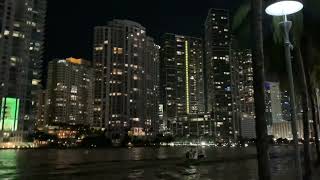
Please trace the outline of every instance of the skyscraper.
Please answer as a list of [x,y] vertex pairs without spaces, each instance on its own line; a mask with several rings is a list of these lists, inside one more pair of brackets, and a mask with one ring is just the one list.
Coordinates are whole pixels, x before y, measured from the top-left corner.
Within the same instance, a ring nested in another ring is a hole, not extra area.
[[37,101],[37,110],[35,126],[38,130],[42,130],[46,125],[45,117],[46,113],[46,104],[47,92],[48,91],[44,90],[42,92],[38,94]]
[[244,50],[240,49],[232,49],[232,61],[236,61],[232,66],[237,69],[236,73],[238,78],[237,77],[236,84],[237,88],[236,89],[238,92],[238,96],[234,96],[236,99],[236,104],[239,114],[237,117],[239,122],[240,123],[236,123],[236,127],[240,132],[242,137],[251,138],[255,138],[256,134],[255,129],[255,122],[254,97],[253,80],[252,57],[251,50],[245,49]]
[[[25,0],[1,0],[0,3],[0,84],[0,104],[4,107],[0,112],[0,116],[1,122],[10,121],[17,125],[13,128],[1,128],[1,130],[7,130],[11,131],[18,130],[25,130],[30,128],[34,122],[36,111],[36,98],[41,89],[42,63],[43,42],[46,8],[46,0],[35,0],[31,1]],[[6,118],[7,114],[11,114],[4,108],[7,106],[7,102],[11,102],[13,99],[16,103],[15,108],[14,118]]]
[[288,91],[282,91],[281,94],[281,103],[282,113],[282,117],[284,121],[291,121],[291,113],[290,102],[290,98],[288,94]]
[[283,121],[282,114],[281,98],[280,83],[278,82],[265,82],[266,94],[266,101],[267,105],[266,109],[269,114],[270,112],[271,117],[270,122],[273,123],[279,122]]
[[94,127],[99,128],[106,128],[112,138],[120,138],[126,134],[138,136],[150,135],[155,123],[158,122],[158,113],[153,113],[158,111],[157,94],[158,96],[158,84],[159,46],[156,45],[151,38],[146,35],[146,29],[138,23],[127,20],[113,20],[105,26],[95,27],[94,34],[94,41],[93,56],[95,71],[95,95],[94,100],[95,104],[94,123]]
[[207,95],[206,93],[207,101],[206,108],[208,112],[212,112],[213,118],[215,122],[215,135],[218,140],[229,140],[235,138],[235,132],[234,115],[233,115],[235,108],[233,100],[233,86],[232,82],[230,53],[231,49],[230,45],[231,43],[229,19],[229,13],[227,10],[215,9],[210,9],[205,24],[205,44],[206,60],[205,64],[206,70],[206,83]]
[[160,82],[160,70],[159,66],[160,62],[160,53],[159,55],[160,46],[155,44],[153,38],[147,37],[145,57],[145,70],[143,78],[144,78],[144,86],[145,94],[144,98],[145,115],[144,130],[147,135],[155,135],[159,132],[160,126],[159,111],[158,106],[159,108]]
[[48,71],[48,76],[46,100],[46,105],[45,124],[51,125],[55,123],[62,123],[72,125],[80,124],[85,125],[91,125],[93,122],[93,104],[94,72],[90,62],[83,59],[68,58],[66,59],[59,59],[49,62]]
[[[160,101],[163,106],[164,115],[163,119],[169,131],[173,131],[176,127],[177,123],[180,128],[186,128],[186,125],[183,125],[184,118],[191,114],[197,114],[204,113],[204,87],[203,64],[203,49],[202,40],[198,38],[167,33],[162,36],[161,53],[160,73],[161,95],[161,100]],[[189,129],[181,129],[180,132],[186,131]]]

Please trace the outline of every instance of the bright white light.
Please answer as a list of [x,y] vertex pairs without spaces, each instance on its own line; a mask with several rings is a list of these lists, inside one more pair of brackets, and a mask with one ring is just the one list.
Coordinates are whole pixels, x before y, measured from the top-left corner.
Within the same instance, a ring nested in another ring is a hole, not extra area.
[[202,141],[201,144],[201,146],[206,146],[208,144],[206,142]]
[[297,1],[279,1],[281,2],[277,2],[273,4],[272,4],[265,9],[266,13],[273,16],[281,16],[293,14],[303,9],[303,4]]

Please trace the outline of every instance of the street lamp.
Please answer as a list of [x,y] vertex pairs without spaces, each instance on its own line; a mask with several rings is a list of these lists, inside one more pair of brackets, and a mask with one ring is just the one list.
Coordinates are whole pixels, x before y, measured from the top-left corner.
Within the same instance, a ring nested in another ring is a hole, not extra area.
[[288,1],[280,1],[270,5],[266,8],[266,13],[273,16],[285,16],[296,13],[303,9],[303,5],[301,2],[295,1],[290,1],[286,0]]
[[290,99],[291,113],[292,133],[294,141],[296,157],[295,159],[297,171],[297,179],[300,180],[302,179],[302,173],[301,166],[300,161],[301,163],[300,152],[298,142],[297,128],[296,121],[297,117],[296,119],[297,112],[296,114],[295,92],[294,87],[292,67],[291,60],[291,50],[293,47],[290,41],[290,38],[289,33],[292,26],[292,22],[287,20],[287,16],[298,12],[303,9],[303,5],[301,2],[297,1],[282,0],[282,1],[277,2],[270,5],[265,9],[266,13],[272,16],[282,16],[283,20],[280,24],[280,26],[284,28],[284,40],[285,50],[286,66],[288,73],[289,84],[290,90],[289,89],[290,95]]

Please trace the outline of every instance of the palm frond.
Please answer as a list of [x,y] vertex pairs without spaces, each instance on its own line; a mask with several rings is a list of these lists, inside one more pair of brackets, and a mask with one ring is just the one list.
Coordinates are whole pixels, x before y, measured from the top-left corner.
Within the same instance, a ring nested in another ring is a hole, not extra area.
[[232,23],[232,30],[235,31],[239,29],[241,25],[242,26],[245,22],[247,18],[248,19],[249,18],[249,14],[251,9],[251,5],[249,0],[246,0],[236,11],[233,17],[234,17]]
[[303,19],[304,17],[302,12],[301,11],[297,13],[292,16],[293,28],[292,26],[293,38],[293,43],[295,46],[299,46],[301,41],[302,36],[304,29],[304,23]]
[[281,28],[280,24],[283,20],[283,18],[281,17],[275,17],[277,16],[273,17],[272,21],[273,31],[273,39],[275,44],[282,44],[283,42],[283,30]]

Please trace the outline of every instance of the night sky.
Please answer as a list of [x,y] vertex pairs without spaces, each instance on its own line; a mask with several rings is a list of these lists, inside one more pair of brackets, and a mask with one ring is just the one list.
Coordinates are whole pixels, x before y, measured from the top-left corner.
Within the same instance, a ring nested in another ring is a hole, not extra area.
[[[113,19],[126,19],[135,21],[146,27],[148,35],[154,38],[158,44],[160,36],[166,32],[199,37],[203,37],[204,29],[204,22],[210,8],[221,8],[230,9],[232,13],[243,1],[239,0],[198,0],[194,1],[186,0],[52,0],[48,2],[45,51],[44,59],[45,63],[44,70],[44,85],[46,81],[47,62],[55,58],[64,58],[69,57],[84,58],[90,60],[92,59],[92,49],[93,27],[100,25],[105,25]],[[267,72],[275,72],[275,74],[267,73],[268,77],[274,77],[277,79],[281,74],[285,73],[285,68],[284,61],[269,62],[267,55],[266,60],[267,64],[266,68]],[[305,14],[309,15],[308,21],[309,21],[308,27],[312,27],[314,32],[318,32],[320,25],[320,14],[317,8],[313,8],[313,11],[307,10]],[[266,23],[265,32],[266,36],[265,41],[272,41],[272,34],[269,29],[272,25],[271,21]],[[320,36],[314,37],[314,42],[318,43],[317,48],[318,52],[320,48]],[[269,49],[274,46],[264,46]],[[266,51],[265,56],[269,53]]]
[[204,22],[209,9],[212,8],[224,8],[233,9],[240,0],[199,0],[195,1],[183,0],[89,0],[52,0],[48,2],[48,8],[46,34],[46,45],[45,62],[49,61],[55,58],[75,57],[84,58],[91,60],[91,55],[93,31],[94,26],[101,25],[106,25],[109,20],[116,19],[128,19],[141,23],[147,30],[147,34],[158,41],[159,37],[164,33],[169,32],[185,35],[202,36],[204,29]]

